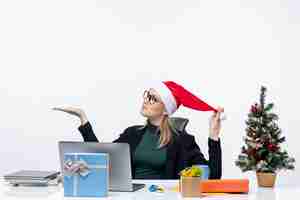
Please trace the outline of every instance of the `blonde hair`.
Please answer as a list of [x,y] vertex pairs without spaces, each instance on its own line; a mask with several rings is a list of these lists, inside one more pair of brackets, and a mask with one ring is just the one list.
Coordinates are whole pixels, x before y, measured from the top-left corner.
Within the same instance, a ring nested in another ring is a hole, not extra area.
[[169,122],[169,118],[168,115],[164,115],[163,119],[162,120],[159,129],[160,127],[160,134],[159,143],[159,147],[157,148],[161,148],[165,146],[171,142],[172,140],[172,133],[171,126]]

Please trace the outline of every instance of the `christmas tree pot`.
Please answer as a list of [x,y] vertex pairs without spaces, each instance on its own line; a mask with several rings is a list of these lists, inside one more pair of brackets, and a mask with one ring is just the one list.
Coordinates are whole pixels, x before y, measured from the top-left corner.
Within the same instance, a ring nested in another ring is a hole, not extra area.
[[258,186],[263,187],[274,187],[276,178],[276,173],[272,173],[260,172],[256,172]]

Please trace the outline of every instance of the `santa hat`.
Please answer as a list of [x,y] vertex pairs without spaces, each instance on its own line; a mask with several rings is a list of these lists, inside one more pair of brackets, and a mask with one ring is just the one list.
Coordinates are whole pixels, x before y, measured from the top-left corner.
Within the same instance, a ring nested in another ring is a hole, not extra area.
[[165,106],[166,111],[168,115],[171,115],[182,105],[189,108],[201,111],[212,111],[217,112],[217,109],[214,108],[203,101],[180,85],[172,81],[165,81],[163,82],[156,82],[151,88],[155,89],[159,94]]

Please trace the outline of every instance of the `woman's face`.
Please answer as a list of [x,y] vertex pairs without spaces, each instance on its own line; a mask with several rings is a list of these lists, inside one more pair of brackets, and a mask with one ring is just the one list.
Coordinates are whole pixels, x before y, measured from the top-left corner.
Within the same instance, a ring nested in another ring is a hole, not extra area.
[[141,114],[145,117],[150,118],[154,118],[161,117],[165,112],[165,108],[163,103],[159,95],[155,90],[151,88],[152,89],[147,90],[144,92],[142,108],[141,109]]

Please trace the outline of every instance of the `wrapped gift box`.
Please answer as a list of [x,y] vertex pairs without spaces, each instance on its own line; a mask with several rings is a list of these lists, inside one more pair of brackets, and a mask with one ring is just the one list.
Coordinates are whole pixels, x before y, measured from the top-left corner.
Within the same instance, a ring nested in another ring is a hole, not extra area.
[[64,197],[105,197],[108,195],[109,183],[109,155],[105,153],[64,153],[64,168],[63,173],[64,177],[63,181],[64,185]]
[[223,179],[219,180],[204,180],[201,182],[199,190],[203,192],[210,193],[248,193],[249,191],[249,180],[247,179]]

